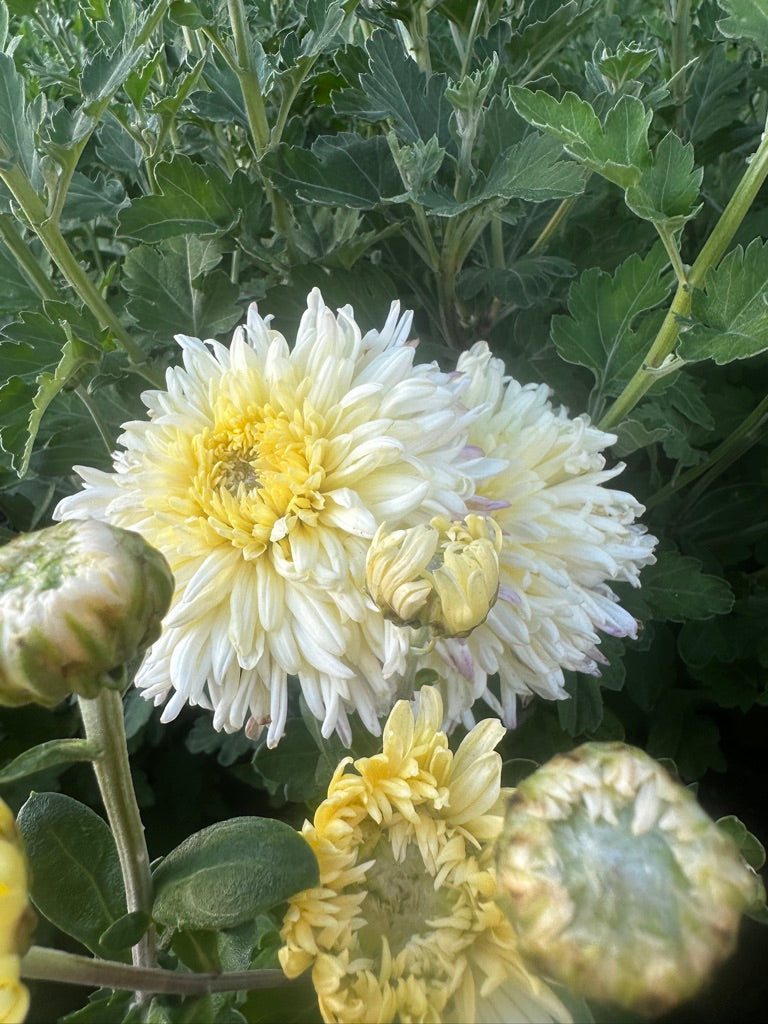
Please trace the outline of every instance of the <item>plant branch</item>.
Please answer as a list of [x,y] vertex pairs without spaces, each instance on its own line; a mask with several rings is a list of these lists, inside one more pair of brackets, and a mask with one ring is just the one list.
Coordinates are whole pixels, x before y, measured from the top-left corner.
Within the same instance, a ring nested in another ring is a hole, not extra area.
[[163,380],[150,374],[142,365],[145,361],[144,353],[119,320],[73,254],[56,223],[48,217],[45,205],[18,164],[14,164],[9,167],[0,166],[0,177],[17,201],[30,226],[40,240],[63,275],[85,305],[92,313],[100,326],[110,331],[133,364],[131,368],[149,380],[156,386],[162,386]]
[[153,967],[137,967],[118,962],[98,959],[33,945],[22,960],[21,969],[22,977],[33,980],[45,980],[63,983],[140,992],[187,996],[217,992],[242,991],[291,986],[294,982],[286,978],[282,971],[269,969],[238,972],[189,974]]
[[758,148],[718,221],[687,275],[687,283],[679,283],[673,302],[643,362],[599,424],[601,429],[610,429],[622,421],[653,384],[659,369],[672,353],[679,338],[679,318],[689,315],[693,289],[701,287],[708,271],[717,266],[768,174],[768,133],[764,131]]
[[254,59],[244,6],[242,0],[228,0],[227,4],[234,42],[237,61],[236,71],[242,94],[257,159],[263,155],[269,142],[269,128],[259,79]]
[[[102,752],[92,763],[110,825],[115,839],[125,886],[127,911],[151,914],[152,904],[152,884],[149,858],[141,819],[137,804],[130,769],[125,732],[122,698],[117,690],[105,688],[94,699],[78,698],[86,738]],[[151,927],[132,950],[134,966],[146,968],[155,966],[154,932]]]

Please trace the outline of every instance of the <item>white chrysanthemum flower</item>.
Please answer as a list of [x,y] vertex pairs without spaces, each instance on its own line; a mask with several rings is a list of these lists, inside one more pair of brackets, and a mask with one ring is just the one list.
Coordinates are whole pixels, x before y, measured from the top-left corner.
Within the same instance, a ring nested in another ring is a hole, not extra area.
[[347,305],[335,317],[316,290],[311,292],[294,347],[251,307],[246,326],[236,331],[230,348],[180,335],[184,365],[167,371],[167,390],[144,394],[149,420],[125,424],[112,474],[77,466],[86,488],[59,504],[57,518],[99,517],[140,533],[167,557],[176,580],[176,592],[162,633],[137,673],[136,684],[159,705],[174,691],[162,715],[170,721],[186,702],[213,708],[215,728],[235,731],[247,721],[252,731],[269,722],[268,741],[274,745],[283,733],[287,704],[287,675],[297,675],[309,708],[323,723],[323,733],[349,736],[347,711],[357,711],[369,730],[379,732],[378,716],[390,709],[409,646],[409,632],[386,621],[364,589],[368,543],[382,521],[406,528],[440,515],[461,520],[473,485],[463,468],[470,415],[454,382],[434,365],[413,365],[413,346],[407,343],[411,317],[394,304],[383,329],[362,335]]
[[[615,436],[597,430],[585,417],[569,418],[565,409],[553,409],[546,385],[522,385],[506,376],[503,361],[492,357],[487,345],[480,341],[458,359],[459,385],[471,384],[461,395],[468,407],[486,407],[470,426],[470,444],[477,451],[473,468],[477,492],[469,503],[473,511],[491,514],[503,531],[499,595],[487,618],[467,639],[439,639],[434,653],[418,663],[436,669],[443,682],[450,718],[460,717],[476,698],[484,697],[509,726],[515,722],[516,696],[536,694],[549,699],[565,698],[564,669],[597,675],[603,658],[598,649],[600,632],[619,637],[636,635],[637,621],[620,607],[608,583],[622,580],[638,586],[640,568],[653,562],[655,539],[634,522],[644,509],[630,494],[604,486],[623,469],[621,463],[607,470],[601,450],[615,441]],[[501,680],[501,706],[487,690],[487,677],[498,672]]]

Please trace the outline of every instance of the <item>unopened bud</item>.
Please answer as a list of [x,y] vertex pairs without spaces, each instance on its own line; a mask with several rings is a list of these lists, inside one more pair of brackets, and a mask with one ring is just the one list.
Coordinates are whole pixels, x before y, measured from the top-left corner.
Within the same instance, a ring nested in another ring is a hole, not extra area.
[[441,517],[433,517],[430,524],[388,532],[383,524],[373,538],[367,557],[366,578],[368,591],[385,616],[401,625],[428,628],[434,636],[464,637],[485,620],[497,597],[499,586],[499,556],[502,544],[501,530],[492,518],[469,514],[465,521],[452,523]]
[[116,673],[125,662],[143,651],[159,636],[162,619],[172,598],[173,579],[165,558],[139,535],[95,520],[70,520],[14,539],[0,549],[0,704],[13,706],[33,702],[52,707],[71,693],[94,698],[102,687],[122,685]]
[[591,743],[552,759],[522,782],[509,800],[504,829],[498,843],[498,877],[510,917],[518,933],[520,952],[537,970],[583,996],[612,1002],[641,1013],[658,1014],[693,995],[703,984],[712,970],[733,951],[741,913],[755,900],[760,881],[742,859],[734,842],[707,816],[688,789],[673,780],[661,766],[641,750],[619,743]]

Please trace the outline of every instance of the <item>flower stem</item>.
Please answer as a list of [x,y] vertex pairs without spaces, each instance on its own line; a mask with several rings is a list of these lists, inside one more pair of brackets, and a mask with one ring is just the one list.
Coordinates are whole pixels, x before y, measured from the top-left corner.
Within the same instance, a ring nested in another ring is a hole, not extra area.
[[144,353],[118,319],[100,292],[85,272],[67,244],[57,224],[48,217],[44,203],[18,164],[14,164],[9,167],[0,165],[0,178],[9,189],[21,208],[30,226],[38,237],[65,278],[102,327],[110,330],[133,364],[132,369],[149,379],[156,385],[163,386],[162,378],[155,379],[142,365],[145,361]]
[[701,287],[708,271],[717,266],[768,174],[768,132],[764,131],[760,144],[730,200],[687,275],[687,283],[679,283],[673,302],[643,362],[599,424],[600,429],[610,429],[622,421],[653,384],[658,370],[673,351],[679,336],[679,317],[689,315],[693,290]]
[[257,158],[262,156],[269,142],[269,128],[260,83],[256,69],[251,45],[246,16],[242,0],[228,0],[227,4],[237,60],[237,68],[236,72],[242,93]]
[[[660,504],[672,495],[700,478],[704,478],[707,482],[727,468],[731,462],[759,439],[761,428],[768,417],[768,396],[765,396],[756,407],[729,436],[713,449],[705,460],[682,474],[674,481],[663,487],[646,502],[646,509],[650,509]],[[692,495],[690,502],[696,497]]]
[[22,960],[21,971],[23,978],[132,991],[179,995],[202,995],[213,992],[242,991],[289,986],[295,984],[279,970],[258,970],[238,972],[189,974],[153,967],[137,967],[118,962],[98,959],[54,949],[33,946]]
[[[128,913],[140,911],[150,915],[152,907],[152,886],[149,858],[141,819],[134,792],[128,756],[121,694],[113,689],[105,688],[94,699],[78,698],[86,738],[102,752],[93,762],[94,770],[108,818],[115,840],[125,887]],[[155,966],[154,932],[151,927],[132,950],[134,965],[145,968]]]

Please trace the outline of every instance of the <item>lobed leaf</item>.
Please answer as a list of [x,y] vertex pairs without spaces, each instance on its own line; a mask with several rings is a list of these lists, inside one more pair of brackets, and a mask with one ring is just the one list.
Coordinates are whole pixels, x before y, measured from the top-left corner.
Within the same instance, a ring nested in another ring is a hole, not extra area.
[[719,6],[727,13],[728,17],[717,22],[717,26],[720,32],[728,38],[747,39],[754,41],[763,52],[768,51],[768,9],[762,0],[718,0]]
[[668,260],[662,246],[656,246],[644,257],[634,254],[622,263],[612,276],[597,268],[588,269],[571,287],[568,300],[569,316],[555,316],[552,321],[551,335],[558,352],[565,361],[585,366],[591,370],[598,384],[606,394],[617,394],[639,366],[651,340],[634,328],[639,315],[656,307],[668,297],[672,283],[671,274],[664,270]]
[[734,598],[728,583],[722,577],[702,572],[702,564],[698,559],[683,555],[670,546],[657,551],[657,560],[655,564],[644,567],[642,575],[642,599],[649,606],[651,618],[679,622],[691,619],[706,619],[716,615],[722,615],[730,611]]
[[693,292],[691,308],[693,324],[682,332],[677,353],[689,362],[710,358],[721,365],[734,360],[748,358],[768,349],[768,243],[756,238],[744,249],[739,245],[726,255],[718,267],[709,272],[704,283],[704,289]]
[[668,132],[661,140],[655,150],[652,165],[644,169],[636,183],[626,190],[625,196],[628,207],[641,218],[664,224],[671,230],[677,230],[697,213],[700,207],[695,207],[704,171],[693,167],[694,154],[692,145],[683,143],[673,132]]

